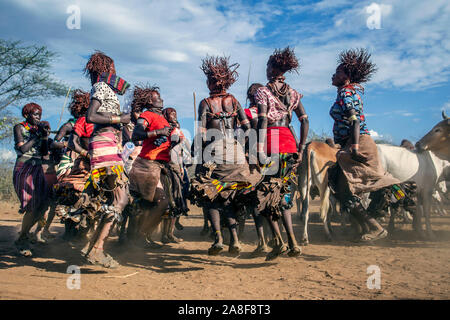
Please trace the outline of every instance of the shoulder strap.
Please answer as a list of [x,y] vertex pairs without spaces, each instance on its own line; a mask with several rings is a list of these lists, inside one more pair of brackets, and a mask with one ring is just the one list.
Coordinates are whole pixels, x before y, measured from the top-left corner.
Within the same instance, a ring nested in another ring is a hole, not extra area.
[[210,102],[210,98],[208,97],[209,98],[205,98],[204,100],[208,106],[209,107],[210,113],[214,114],[213,110],[214,111]]

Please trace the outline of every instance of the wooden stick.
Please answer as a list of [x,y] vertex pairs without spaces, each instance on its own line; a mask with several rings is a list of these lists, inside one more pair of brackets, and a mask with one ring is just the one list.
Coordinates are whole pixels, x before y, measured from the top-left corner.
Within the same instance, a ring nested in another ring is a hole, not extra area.
[[140,272],[136,272],[134,273],[122,276],[105,276],[105,278],[126,278],[134,275],[139,273]]
[[59,129],[62,119],[62,118],[64,111],[66,105],[67,99],[71,90],[71,88],[70,86],[66,95],[64,104],[62,108],[60,117],[59,122],[57,128]]
[[247,94],[249,87],[250,74],[251,68],[251,59],[250,61],[248,74],[247,83],[247,89],[245,94],[246,96],[245,104],[247,107],[247,102],[248,98]]
[[193,93],[194,110],[194,138],[197,133],[197,118],[196,101],[196,96],[194,91]]

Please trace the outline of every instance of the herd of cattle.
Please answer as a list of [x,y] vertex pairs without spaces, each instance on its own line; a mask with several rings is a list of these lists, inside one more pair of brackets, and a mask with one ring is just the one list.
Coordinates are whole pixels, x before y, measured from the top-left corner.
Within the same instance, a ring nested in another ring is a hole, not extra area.
[[[435,240],[430,221],[430,213],[433,208],[443,215],[445,211],[442,205],[448,198],[446,185],[450,179],[450,119],[442,112],[443,120],[436,125],[421,139],[415,144],[416,150],[412,151],[402,147],[380,144],[378,146],[379,157],[384,168],[387,172],[402,182],[414,182],[417,187],[417,200],[414,215],[414,228],[423,239]],[[316,141],[310,143],[307,148],[303,163],[299,168],[297,190],[299,194],[297,198],[297,210],[304,222],[304,228],[301,242],[306,245],[309,241],[308,234],[309,204],[311,191],[315,188],[320,197],[320,218],[323,223],[327,238],[332,241],[332,232],[330,220],[332,214],[338,213],[339,204],[331,194],[328,185],[328,169],[336,163],[336,154],[338,150],[325,143]],[[394,226],[395,210],[390,210],[391,216],[389,223],[389,231],[393,232]],[[422,217],[425,217],[426,229],[426,235],[422,230]],[[345,221],[345,217],[341,213],[341,221]]]

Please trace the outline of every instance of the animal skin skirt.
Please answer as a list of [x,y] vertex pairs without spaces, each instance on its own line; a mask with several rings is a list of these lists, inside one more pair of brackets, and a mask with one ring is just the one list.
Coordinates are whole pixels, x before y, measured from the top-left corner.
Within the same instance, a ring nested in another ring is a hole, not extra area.
[[130,192],[138,195],[142,198],[150,202],[153,202],[158,183],[161,177],[161,171],[165,166],[157,161],[150,160],[138,157],[133,163],[132,168],[129,174]]
[[351,144],[350,138],[343,148],[337,154],[337,161],[343,172],[347,180],[351,193],[357,195],[363,193],[375,191],[385,187],[400,183],[401,182],[393,177],[384,170],[380,162],[378,155],[377,147],[373,139],[368,135],[361,135],[359,143],[359,153],[368,158],[367,162],[362,163],[351,158],[351,152],[350,148]]

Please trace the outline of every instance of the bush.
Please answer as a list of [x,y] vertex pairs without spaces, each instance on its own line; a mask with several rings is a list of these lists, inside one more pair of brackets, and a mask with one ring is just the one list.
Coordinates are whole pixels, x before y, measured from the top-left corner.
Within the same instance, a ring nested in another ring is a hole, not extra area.
[[13,176],[13,166],[10,164],[4,163],[0,163],[0,200],[5,201],[19,202],[18,201],[17,196],[15,192],[12,178]]

